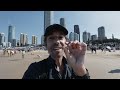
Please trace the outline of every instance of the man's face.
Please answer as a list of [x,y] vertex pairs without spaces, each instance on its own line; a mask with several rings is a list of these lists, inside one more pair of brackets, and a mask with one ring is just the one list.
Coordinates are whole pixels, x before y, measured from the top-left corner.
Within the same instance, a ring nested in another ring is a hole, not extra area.
[[56,31],[51,34],[52,35],[47,36],[46,42],[47,44],[47,48],[50,55],[54,58],[58,58],[62,56],[63,56],[64,52],[63,47],[61,44],[62,42],[64,44],[66,41],[65,35],[61,32],[60,31]]

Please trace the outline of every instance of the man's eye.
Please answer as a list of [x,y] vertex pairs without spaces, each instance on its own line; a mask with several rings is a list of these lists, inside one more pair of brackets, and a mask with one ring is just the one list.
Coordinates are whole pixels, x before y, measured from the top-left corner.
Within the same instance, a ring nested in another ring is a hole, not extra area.
[[51,40],[52,40],[55,38],[53,37],[48,38]]
[[61,37],[60,35],[59,39],[63,39],[62,35]]

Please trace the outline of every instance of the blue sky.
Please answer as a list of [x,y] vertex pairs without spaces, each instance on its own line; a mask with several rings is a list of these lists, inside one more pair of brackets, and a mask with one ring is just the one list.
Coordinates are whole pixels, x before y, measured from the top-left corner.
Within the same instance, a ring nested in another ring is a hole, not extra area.
[[[69,31],[69,33],[74,31],[74,26],[75,24],[79,25],[81,34],[81,41],[82,39],[82,34],[86,29],[86,31],[91,33],[92,34],[97,34],[97,31],[98,27],[103,26],[105,27],[106,36],[109,38],[113,37],[112,36],[113,33],[114,35],[114,37],[120,39],[120,11],[54,11],[54,23],[59,23],[59,19],[61,18],[65,18],[65,21],[66,27]],[[0,32],[5,34],[7,40],[8,32],[8,25],[11,24],[16,27],[16,39],[19,39],[20,35],[20,33],[23,33],[28,34],[29,42],[30,43],[31,43],[31,39],[32,35],[34,35],[38,36],[38,43],[41,43],[41,35],[43,35],[44,18],[43,11],[0,11]]]

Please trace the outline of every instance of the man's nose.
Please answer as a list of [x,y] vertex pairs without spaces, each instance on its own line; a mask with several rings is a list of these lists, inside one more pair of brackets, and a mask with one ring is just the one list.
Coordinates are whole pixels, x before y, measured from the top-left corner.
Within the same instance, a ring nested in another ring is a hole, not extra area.
[[57,37],[54,42],[57,44],[60,44],[60,41]]

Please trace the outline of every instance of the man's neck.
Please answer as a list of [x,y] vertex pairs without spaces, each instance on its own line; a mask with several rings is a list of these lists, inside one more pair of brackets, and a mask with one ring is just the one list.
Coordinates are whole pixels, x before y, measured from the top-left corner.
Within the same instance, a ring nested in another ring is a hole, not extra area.
[[62,65],[62,62],[63,56],[55,59],[55,64],[59,67],[63,66]]
[[63,60],[62,62],[63,56],[55,60],[55,64],[57,65],[56,69],[59,73],[60,71],[61,76],[62,74],[64,69]]
[[63,63],[62,62],[63,56],[56,58],[51,57],[55,60],[55,63],[57,67],[56,66],[56,70],[62,73],[63,69]]

